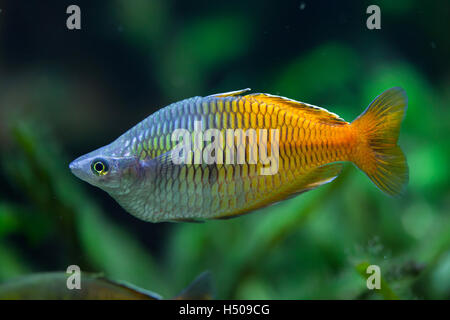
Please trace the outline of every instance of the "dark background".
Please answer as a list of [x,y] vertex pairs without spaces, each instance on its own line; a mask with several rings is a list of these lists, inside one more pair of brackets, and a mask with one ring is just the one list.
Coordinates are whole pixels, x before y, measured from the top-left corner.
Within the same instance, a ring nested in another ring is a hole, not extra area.
[[[391,298],[390,293],[368,291],[358,270],[366,263],[380,265],[387,287],[399,298],[450,298],[449,177],[449,104],[450,100],[449,37],[450,6],[448,1],[251,1],[0,1],[0,281],[35,272],[65,270],[69,264],[77,264],[84,270],[103,272],[113,279],[125,280],[167,296],[173,295],[203,270],[212,270],[219,298],[294,299]],[[410,183],[405,197],[393,200],[378,191],[363,174],[350,166],[336,182],[307,194],[237,219],[196,224],[145,223],[129,215],[105,193],[78,180],[70,174],[67,166],[72,159],[108,143],[153,112],[172,102],[195,95],[206,95],[249,87],[255,92],[278,94],[324,107],[350,121],[360,114],[376,95],[393,86],[403,86],[409,97],[409,107],[401,132],[400,143],[407,156],[410,168]],[[81,7],[81,30],[68,31],[66,9],[72,3]],[[381,30],[368,30],[366,9],[372,3],[381,7]]]

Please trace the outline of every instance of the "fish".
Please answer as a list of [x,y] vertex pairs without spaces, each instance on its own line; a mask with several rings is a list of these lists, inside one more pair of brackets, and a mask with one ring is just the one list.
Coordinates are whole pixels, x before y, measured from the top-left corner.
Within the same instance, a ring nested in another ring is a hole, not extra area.
[[240,90],[201,97],[197,96],[173,103],[152,114],[109,144],[76,159],[68,165],[75,176],[107,192],[129,213],[142,220],[152,222],[202,222],[206,220],[234,218],[314,189],[331,182],[340,174],[345,163],[352,163],[368,176],[379,189],[390,196],[396,197],[404,193],[409,179],[409,171],[406,158],[398,144],[401,123],[406,113],[408,99],[405,91],[398,86],[383,92],[372,101],[363,113],[350,123],[326,109],[280,96],[263,93],[248,93],[249,89]]
[[[123,281],[114,281],[107,278],[100,274],[86,273],[82,272],[80,280],[80,289],[68,289],[67,285],[67,281],[70,274],[63,272],[48,272],[44,273],[35,273],[10,280],[4,284],[0,284],[0,300],[159,300],[164,299],[158,294]],[[187,288],[171,299],[178,300],[209,300],[214,298],[214,291],[212,286],[211,273],[207,271],[200,274]]]

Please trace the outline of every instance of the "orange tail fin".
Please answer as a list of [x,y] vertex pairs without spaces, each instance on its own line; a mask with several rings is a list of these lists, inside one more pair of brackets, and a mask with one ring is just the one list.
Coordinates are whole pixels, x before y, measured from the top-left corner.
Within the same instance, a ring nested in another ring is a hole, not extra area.
[[351,124],[358,133],[358,145],[356,154],[354,156],[354,162],[381,190],[390,195],[394,196],[403,193],[409,179],[408,167],[405,156],[400,148],[397,144],[401,122],[404,116],[407,106],[407,97],[405,91],[399,87],[395,87],[387,90],[377,97],[361,115]]

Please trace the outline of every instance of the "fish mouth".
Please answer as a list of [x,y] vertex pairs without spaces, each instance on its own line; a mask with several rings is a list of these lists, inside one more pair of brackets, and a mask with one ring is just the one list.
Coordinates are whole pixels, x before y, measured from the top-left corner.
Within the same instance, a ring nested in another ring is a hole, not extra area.
[[69,164],[69,168],[73,174],[79,178],[80,178],[81,170],[80,165],[79,167],[79,163],[76,159]]
[[76,159],[69,164],[69,168],[74,175],[78,178],[85,181],[87,180],[86,171],[86,160],[84,156],[81,157]]
[[76,164],[75,161],[73,161],[69,164],[69,168],[72,172],[73,173],[76,168]]

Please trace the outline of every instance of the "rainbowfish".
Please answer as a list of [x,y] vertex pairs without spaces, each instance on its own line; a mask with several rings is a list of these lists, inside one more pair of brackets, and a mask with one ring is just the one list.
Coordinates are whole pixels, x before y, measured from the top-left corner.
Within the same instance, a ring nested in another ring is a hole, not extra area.
[[[124,282],[119,282],[110,280],[100,275],[85,273],[81,273],[80,284],[80,289],[68,289],[67,282],[69,274],[62,272],[50,272],[48,273],[38,273],[25,276],[12,280],[0,285],[0,300],[159,300],[163,298],[160,295]],[[210,272],[204,272],[197,277],[190,285],[179,294],[172,299],[178,300],[209,300],[213,298],[213,292]]]
[[407,107],[407,96],[403,89],[396,87],[384,92],[375,99],[362,114],[351,123],[322,108],[283,97],[263,93],[247,94],[248,89],[201,97],[194,97],[171,104],[151,115],[111,143],[77,159],[70,164],[71,171],[79,178],[108,192],[126,211],[143,220],[152,222],[173,221],[192,221],[234,217],[316,188],[332,181],[339,175],[345,162],[351,162],[364,172],[376,186],[388,195],[395,196],[403,192],[409,179],[408,166],[404,155],[397,143],[401,123]]

